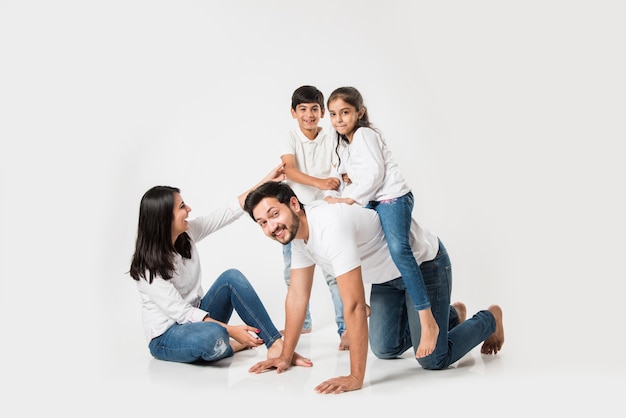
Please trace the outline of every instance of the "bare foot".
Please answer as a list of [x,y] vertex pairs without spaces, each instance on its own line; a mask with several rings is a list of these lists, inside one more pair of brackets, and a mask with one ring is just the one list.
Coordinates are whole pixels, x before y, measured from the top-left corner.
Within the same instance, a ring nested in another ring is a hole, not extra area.
[[[307,329],[304,328],[301,330],[301,334],[307,334],[311,333],[312,329],[313,328],[309,328]],[[284,329],[279,331],[282,334],[280,335],[284,335]]]
[[349,349],[349,341],[347,331],[346,329],[342,334],[340,338],[339,351],[348,351]]
[[296,352],[294,352],[292,359],[292,365],[306,367],[312,367],[313,365],[312,361],[309,359],[302,356]]
[[456,302],[451,305],[455,308],[457,312],[459,320],[459,324],[465,321],[466,317],[466,305],[461,302]]
[[497,354],[501,349],[504,342],[503,316],[502,309],[497,305],[492,305],[487,309],[494,315],[496,322],[496,329],[494,333],[489,337],[485,340],[481,348],[481,353],[486,354]]
[[267,357],[268,361],[269,359],[278,358],[280,355],[282,351],[283,345],[283,341],[282,339],[278,339],[274,341],[274,342],[268,349]]
[[[282,353],[283,345],[283,340],[278,338],[268,349],[267,360],[279,358]],[[295,351],[292,358],[291,364],[297,366],[310,367],[313,365],[311,360],[302,356]]]
[[[347,331],[346,329],[342,334],[340,338],[340,344],[338,349],[341,351],[348,351],[349,349],[349,343]],[[371,310],[370,306],[366,304],[366,316],[370,318]]]
[[418,311],[421,325],[421,333],[420,342],[416,351],[416,358],[422,358],[432,354],[435,348],[439,332],[439,328],[430,308],[429,308]]
[[229,342],[230,345],[234,353],[235,352],[236,352],[247,349],[250,349],[251,347],[241,343],[231,338]]

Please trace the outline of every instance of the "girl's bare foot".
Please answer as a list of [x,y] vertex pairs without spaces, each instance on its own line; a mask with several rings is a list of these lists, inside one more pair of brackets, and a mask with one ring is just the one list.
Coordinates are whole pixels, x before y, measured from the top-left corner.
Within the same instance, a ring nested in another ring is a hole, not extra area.
[[422,358],[432,354],[435,348],[439,332],[439,328],[429,307],[420,311],[419,312],[421,327],[421,335],[419,344],[416,351],[416,358]]
[[503,317],[502,309],[497,305],[492,305],[487,309],[494,315],[496,322],[496,329],[494,333],[489,337],[485,340],[481,348],[481,353],[486,354],[497,354],[501,349],[504,342]]

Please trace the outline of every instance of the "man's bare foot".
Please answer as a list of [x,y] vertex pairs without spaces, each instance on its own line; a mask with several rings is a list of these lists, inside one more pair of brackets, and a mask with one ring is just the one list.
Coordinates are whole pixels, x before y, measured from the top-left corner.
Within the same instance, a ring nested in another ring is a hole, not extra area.
[[456,302],[451,305],[455,308],[457,312],[459,320],[459,324],[465,321],[466,317],[466,305],[461,302]]
[[345,351],[349,350],[349,341],[347,331],[346,329],[342,334],[340,338],[339,351]]
[[421,325],[421,335],[419,344],[416,351],[416,358],[422,358],[432,354],[435,348],[439,332],[439,328],[430,308],[418,311]]
[[481,353],[486,354],[497,354],[501,349],[504,342],[503,317],[502,309],[497,305],[492,305],[487,309],[494,315],[496,322],[496,329],[494,333],[489,337],[485,340],[481,348]]

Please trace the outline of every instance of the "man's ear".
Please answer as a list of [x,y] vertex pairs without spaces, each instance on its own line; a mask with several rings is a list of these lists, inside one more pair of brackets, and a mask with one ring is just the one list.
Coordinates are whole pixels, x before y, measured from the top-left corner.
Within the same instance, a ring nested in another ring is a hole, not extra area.
[[289,204],[290,208],[296,212],[299,212],[300,208],[300,202],[299,202],[297,197],[296,196],[292,196],[290,199]]

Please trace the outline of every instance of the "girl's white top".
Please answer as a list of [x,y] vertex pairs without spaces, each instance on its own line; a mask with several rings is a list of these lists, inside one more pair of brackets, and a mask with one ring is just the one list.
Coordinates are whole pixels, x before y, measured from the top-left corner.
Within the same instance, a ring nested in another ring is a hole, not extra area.
[[361,127],[355,131],[352,142],[348,144],[340,140],[339,153],[341,159],[338,171],[339,177],[344,173],[348,174],[352,183],[343,186],[340,193],[341,197],[354,199],[359,205],[364,206],[370,201],[381,201],[400,197],[411,191],[400,169],[379,133],[370,128]]

